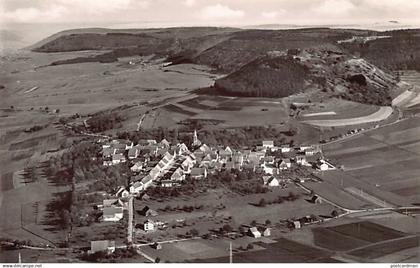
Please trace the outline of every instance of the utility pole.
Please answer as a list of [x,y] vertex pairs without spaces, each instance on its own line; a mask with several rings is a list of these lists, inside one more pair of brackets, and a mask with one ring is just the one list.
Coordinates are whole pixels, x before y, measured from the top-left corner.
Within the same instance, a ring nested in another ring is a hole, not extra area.
[[233,263],[233,259],[232,248],[232,242],[230,242],[229,253],[229,263]]

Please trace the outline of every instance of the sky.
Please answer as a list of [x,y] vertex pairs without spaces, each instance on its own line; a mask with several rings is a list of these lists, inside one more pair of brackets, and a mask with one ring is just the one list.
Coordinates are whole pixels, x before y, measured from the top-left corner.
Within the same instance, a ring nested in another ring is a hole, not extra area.
[[81,25],[89,27],[104,26],[131,26],[135,27],[160,26],[201,26],[205,25],[224,26],[241,26],[261,24],[288,24],[311,25],[349,24],[373,23],[394,20],[406,23],[420,24],[420,0],[221,0],[217,1],[213,0],[0,0],[0,28],[9,28],[16,24],[64,24],[77,27]]

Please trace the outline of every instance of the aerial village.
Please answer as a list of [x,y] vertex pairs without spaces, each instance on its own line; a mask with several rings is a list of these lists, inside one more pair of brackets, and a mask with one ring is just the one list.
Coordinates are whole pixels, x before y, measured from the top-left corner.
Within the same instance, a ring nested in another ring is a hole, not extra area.
[[[235,170],[250,169],[261,176],[260,184],[264,187],[270,189],[281,187],[286,188],[289,183],[304,183],[306,178],[302,177],[293,179],[282,176],[284,172],[293,168],[304,167],[313,172],[323,172],[336,169],[334,165],[323,157],[322,151],[318,145],[305,145],[294,147],[287,145],[276,145],[273,141],[267,140],[262,142],[260,146],[238,150],[234,150],[228,146],[210,147],[200,141],[196,131],[194,131],[192,141],[188,147],[185,143],[173,144],[164,139],[159,142],[155,140],[142,140],[135,145],[131,141],[119,139],[109,140],[101,139],[97,142],[102,146],[103,166],[113,166],[128,162],[134,175],[128,187],[121,186],[115,193],[115,197],[111,199],[105,199],[98,207],[103,213],[101,220],[105,222],[120,222],[124,217],[124,211],[128,210],[129,219],[128,242],[133,242],[133,232],[147,235],[169,227],[166,222],[152,219],[159,214],[155,209],[146,205],[138,208],[133,208],[133,198],[144,200],[148,197],[146,191],[149,187],[174,188],[178,187],[187,180],[205,180],[211,174],[225,170]],[[115,248],[115,241],[104,240],[100,241],[91,241],[91,249],[88,253],[103,252],[112,252]],[[244,232],[251,237],[258,238],[264,236],[270,236],[270,228],[243,225],[248,229]],[[301,228],[303,222],[315,220],[308,216],[304,218],[290,221],[291,228]],[[133,225],[133,210],[148,218],[140,224]],[[152,246],[159,250],[159,243],[155,242]],[[311,197],[317,199],[316,195]]]

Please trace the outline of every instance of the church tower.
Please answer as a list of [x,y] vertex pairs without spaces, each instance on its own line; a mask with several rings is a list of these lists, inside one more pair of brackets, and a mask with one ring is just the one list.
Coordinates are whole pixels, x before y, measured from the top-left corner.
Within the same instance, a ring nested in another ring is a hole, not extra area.
[[192,146],[195,147],[202,145],[201,144],[201,142],[198,138],[196,129],[195,131],[194,129],[193,140]]

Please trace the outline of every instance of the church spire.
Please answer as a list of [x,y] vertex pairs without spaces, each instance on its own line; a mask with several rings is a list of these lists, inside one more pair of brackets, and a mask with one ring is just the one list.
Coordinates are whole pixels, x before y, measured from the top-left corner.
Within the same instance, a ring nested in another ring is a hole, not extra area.
[[194,130],[193,139],[192,147],[193,145],[193,147],[200,146],[201,144],[201,142],[198,138],[197,132],[198,131]]

